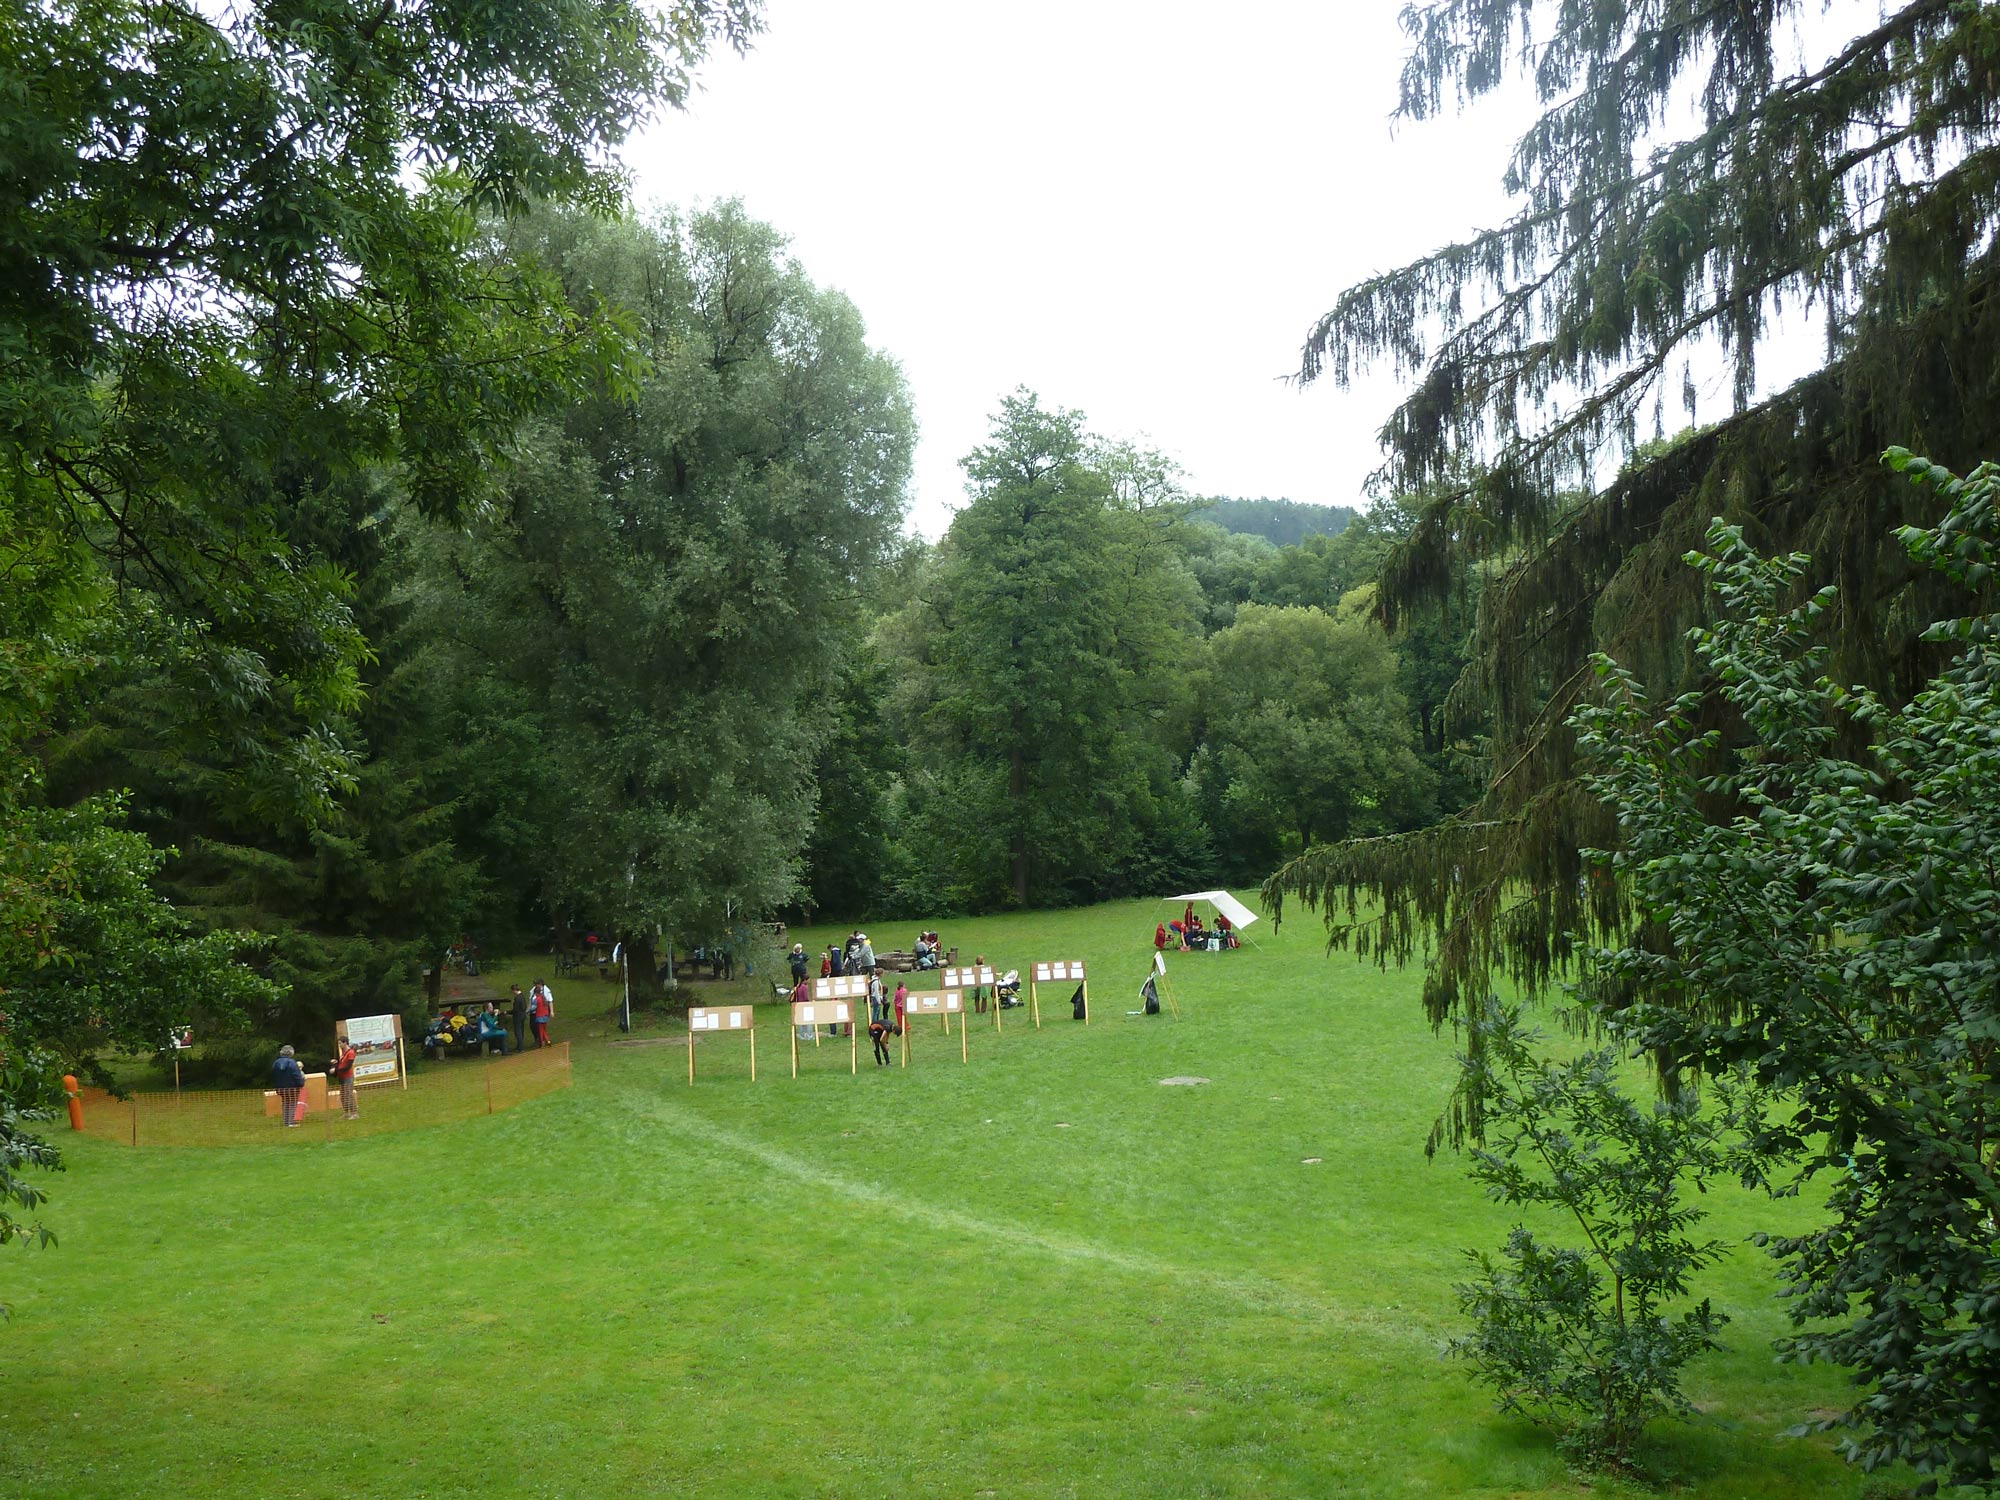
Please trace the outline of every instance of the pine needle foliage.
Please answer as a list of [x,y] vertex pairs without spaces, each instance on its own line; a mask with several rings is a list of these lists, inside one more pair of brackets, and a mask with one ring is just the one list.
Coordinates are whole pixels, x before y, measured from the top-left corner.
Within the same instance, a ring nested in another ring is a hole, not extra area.
[[[1921,0],[1876,12],[1835,44],[1798,45],[1848,14],[1790,0],[1438,1],[1409,7],[1400,117],[1425,121],[1525,73],[1545,108],[1514,148],[1506,181],[1520,208],[1505,224],[1349,289],[1309,333],[1300,378],[1347,382],[1382,360],[1419,383],[1383,429],[1386,483],[1430,497],[1409,536],[1383,568],[1377,608],[1388,624],[1449,594],[1469,560],[1495,564],[1451,711],[1490,717],[1491,776],[1481,803],[1433,831],[1315,848],[1275,873],[1265,891],[1275,912],[1289,896],[1325,910],[1332,941],[1388,963],[1430,958],[1424,1005],[1434,1024],[1456,1016],[1500,974],[1531,992],[1547,987],[1577,957],[1572,933],[1608,939],[1630,920],[1613,887],[1587,880],[1581,849],[1616,842],[1608,813],[1579,787],[1570,717],[1591,688],[1590,653],[1605,650],[1663,692],[1688,680],[1687,627],[1703,618],[1700,579],[1678,562],[1721,515],[1765,551],[1809,553],[1801,595],[1833,583],[1839,602],[1821,623],[1839,676],[1906,697],[1927,674],[1914,569],[1894,529],[1935,518],[1935,504],[1890,481],[1875,459],[1896,442],[1971,460],[2000,438],[2000,6]],[[1824,367],[1778,394],[1755,401],[1758,358],[1777,317],[1803,309],[1829,330]],[[1640,446],[1643,426],[1660,434],[1676,376],[1692,415],[1694,368],[1703,348],[1725,352],[1736,404],[1726,420]],[[1609,484],[1598,478],[1622,444],[1628,457]]]

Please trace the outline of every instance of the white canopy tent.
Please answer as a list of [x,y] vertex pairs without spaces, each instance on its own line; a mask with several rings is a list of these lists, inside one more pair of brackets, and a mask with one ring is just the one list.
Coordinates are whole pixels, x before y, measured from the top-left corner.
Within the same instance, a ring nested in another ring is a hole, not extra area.
[[1162,899],[1170,903],[1185,907],[1187,903],[1206,903],[1217,913],[1227,917],[1236,930],[1247,937],[1244,930],[1260,919],[1257,915],[1226,891],[1216,890],[1177,895]]

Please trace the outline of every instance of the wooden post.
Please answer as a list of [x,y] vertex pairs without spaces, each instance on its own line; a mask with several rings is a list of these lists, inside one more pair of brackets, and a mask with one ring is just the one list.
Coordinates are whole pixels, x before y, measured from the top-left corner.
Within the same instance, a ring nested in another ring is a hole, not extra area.
[[1090,1019],[1090,1010],[1087,979],[1082,981],[1081,988],[1083,999],[1085,1023],[1087,1027]]
[[851,1075],[858,1076],[858,1028],[850,1021],[851,1063]]
[[691,1024],[687,1036],[688,1064],[688,1080],[691,1087],[695,1080],[695,1069],[694,1052],[697,1038]]
[[795,1022],[787,1027],[791,1040],[791,1057],[792,1075],[795,1080],[798,1075],[798,1064],[797,1027]]
[[756,1062],[755,1031],[753,1026],[750,1036],[750,1078],[753,1083],[756,1079]]
[[961,1048],[962,1062],[969,1064],[969,1054],[966,1035],[967,1029],[966,1017],[961,1013],[959,1032],[961,1040]]
[[[491,1077],[490,1061],[483,1069],[485,1077],[485,1089],[489,1115],[494,1112]],[[331,1117],[331,1111],[330,1106],[325,1112],[330,1123]]]
[[901,1058],[900,1065],[906,1069],[909,1065],[910,1050],[909,1041],[909,1034],[910,1026],[906,1013],[901,1029]]
[[407,1092],[408,1084],[408,1071],[400,1016],[396,1023],[398,1056],[399,1066],[398,1070],[402,1089]]
[[1032,976],[1031,968],[1029,983],[1031,1002],[1031,1014],[1035,1028],[1040,1030],[1041,1024],[1039,1010],[1037,983]]

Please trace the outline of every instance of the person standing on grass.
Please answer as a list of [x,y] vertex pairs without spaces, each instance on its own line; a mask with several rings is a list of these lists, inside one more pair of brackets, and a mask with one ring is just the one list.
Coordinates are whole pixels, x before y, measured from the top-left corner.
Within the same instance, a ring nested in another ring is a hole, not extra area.
[[807,977],[807,957],[802,944],[794,943],[789,956],[791,976],[795,985]]
[[893,1007],[897,1031],[900,1036],[905,1024],[908,993],[906,981],[900,977],[893,998]]
[[885,988],[879,973],[874,973],[869,976],[868,993],[868,1003],[871,1022],[882,1020],[885,1008]]
[[891,1060],[885,1040],[889,1030],[888,1022],[882,1017],[878,1015],[872,1018],[867,1029],[872,1043],[875,1061],[878,1066],[887,1065]]
[[525,1049],[529,1010],[529,1003],[521,986],[516,984],[511,987],[512,1009],[512,1023],[515,1040],[515,1049],[517,1053]]
[[[796,982],[791,992],[791,1003],[797,1005],[806,1003],[811,997],[807,979],[802,975]],[[796,1028],[799,1040],[812,1041],[816,1035],[816,1027],[800,1023]]]
[[294,1047],[287,1044],[281,1047],[272,1069],[275,1090],[279,1097],[283,1128],[294,1128],[298,1123],[297,1116],[300,1098],[305,1082],[303,1069],[296,1059]]
[[538,1048],[551,1046],[548,1029],[553,1017],[553,994],[546,982],[537,978],[530,995],[530,1011]]
[[338,1084],[344,1119],[355,1120],[359,1118],[355,1077],[356,1051],[350,1041],[342,1039],[339,1043],[336,1055],[329,1063],[328,1070]]

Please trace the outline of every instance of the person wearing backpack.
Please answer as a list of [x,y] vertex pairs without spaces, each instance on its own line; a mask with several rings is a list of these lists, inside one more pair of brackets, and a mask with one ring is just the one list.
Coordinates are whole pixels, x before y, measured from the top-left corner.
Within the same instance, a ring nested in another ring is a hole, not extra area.
[[300,1096],[305,1084],[304,1070],[296,1059],[294,1047],[287,1044],[281,1047],[272,1069],[273,1081],[280,1103],[283,1128],[295,1128],[299,1122],[297,1118]]

